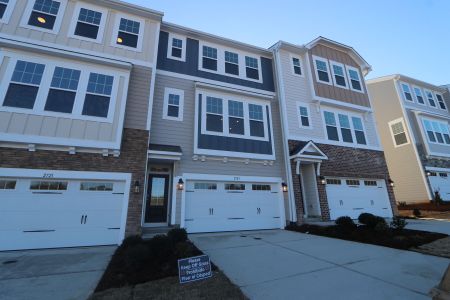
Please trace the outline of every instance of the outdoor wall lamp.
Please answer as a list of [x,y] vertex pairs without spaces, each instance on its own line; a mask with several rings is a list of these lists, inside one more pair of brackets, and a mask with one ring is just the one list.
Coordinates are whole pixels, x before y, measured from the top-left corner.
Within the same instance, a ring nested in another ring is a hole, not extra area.
[[184,183],[182,179],[180,178],[177,184],[177,189],[181,191],[182,190],[184,189]]
[[326,180],[324,176],[320,176],[319,179],[321,184],[324,185],[326,184]]
[[287,192],[288,191],[288,187],[286,183],[284,181],[282,184],[282,188],[283,192]]
[[393,186],[395,185],[393,180],[389,178],[388,181],[388,182],[391,187],[395,187]]
[[133,190],[136,194],[140,192],[140,183],[137,179],[134,184],[134,190]]
[[427,170],[426,172],[426,176],[431,176],[431,171]]

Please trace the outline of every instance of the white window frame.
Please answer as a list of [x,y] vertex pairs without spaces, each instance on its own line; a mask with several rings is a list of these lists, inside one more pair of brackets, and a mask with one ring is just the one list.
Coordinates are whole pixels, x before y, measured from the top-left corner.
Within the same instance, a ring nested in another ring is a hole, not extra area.
[[[65,60],[58,60],[36,56],[27,56],[17,53],[8,52],[6,54],[10,59],[4,75],[5,80],[2,80],[0,84],[0,90],[7,91],[8,87],[11,82],[11,78],[18,60],[42,64],[44,64],[45,68],[33,108],[32,109],[2,106],[6,97],[6,92],[0,98],[0,111],[19,113],[31,115],[49,116],[106,123],[113,123],[116,112],[116,102],[119,95],[119,84],[121,77],[125,77],[126,82],[128,80],[129,74],[102,67],[95,65],[90,65],[79,62],[75,63],[69,62]],[[55,67],[59,67],[80,70],[81,72],[77,90],[73,108],[72,113],[66,113],[47,111],[44,109],[50,89]],[[113,76],[114,78],[108,110],[108,114],[106,118],[100,117],[83,115],[82,112],[85,100],[90,73],[96,73]],[[125,99],[120,100],[125,102]]]
[[8,4],[7,5],[6,9],[3,16],[0,20],[0,23],[8,24],[11,17],[13,11],[15,7],[16,3],[17,0],[9,0]]
[[[304,72],[305,74],[305,71],[303,67],[303,62],[300,56],[297,56],[290,54],[290,63],[292,75],[299,77],[305,77]],[[293,60],[294,58],[299,60],[301,72],[301,74],[299,74],[295,73],[294,65]]]
[[[342,110],[334,109],[328,107],[324,107],[321,114],[322,118],[322,122],[324,130],[324,136],[326,141],[336,143],[343,145],[354,145],[358,147],[369,147],[369,142],[367,132],[363,116],[359,114]],[[326,128],[327,125],[325,119],[325,112],[329,112],[334,114],[338,136],[338,141],[328,139],[328,134]],[[352,142],[344,142],[343,140],[339,118],[338,115],[340,114],[345,115],[349,118],[350,128],[345,129],[350,129],[352,137]],[[352,117],[356,117],[361,119],[362,126],[366,144],[361,144],[357,143],[356,134],[353,122]]]
[[28,22],[32,12],[34,4],[35,4],[35,0],[31,0],[33,1],[28,1],[28,2],[21,19],[20,26],[24,28],[41,31],[53,34],[58,34],[60,30],[62,21],[64,15],[68,0],[54,0],[61,3],[55,20],[54,26],[52,30],[40,27],[29,25],[28,26]]
[[[428,143],[437,145],[446,146],[450,146],[450,144],[445,143],[444,133],[442,130],[441,125],[447,126],[447,128],[450,134],[450,128],[449,124],[444,121],[422,117],[421,120],[421,124],[423,129],[424,135],[425,135],[428,142]],[[431,141],[428,135],[428,133],[425,125],[425,121],[426,121],[430,122],[433,130],[433,134],[435,138],[436,142]],[[441,134],[444,141],[443,143],[438,142],[437,136],[436,135],[436,131],[432,124],[433,123],[437,123],[439,127],[439,133]]]
[[[393,146],[396,148],[402,147],[410,144],[410,140],[409,136],[405,122],[403,118],[399,118],[388,122],[388,126],[390,131],[392,140],[393,142]],[[407,141],[406,143],[399,145],[397,145],[392,128],[392,125],[397,123],[401,123],[403,127],[403,128]]]
[[[269,141],[269,137],[270,133],[268,123],[267,107],[271,111],[270,102],[268,101],[258,100],[249,98],[244,96],[237,96],[225,93],[202,91],[198,93],[202,95],[202,105],[201,109],[202,113],[201,118],[201,134],[220,136],[240,138],[248,140],[252,140]],[[207,97],[222,98],[222,106],[223,128],[223,132],[208,131],[206,128],[206,102]],[[229,124],[228,101],[242,102],[244,110],[244,135],[229,133]],[[262,121],[264,125],[264,137],[250,136],[250,127],[249,104],[261,105],[263,109],[263,119]]]
[[[68,37],[71,38],[97,43],[102,43],[103,39],[106,22],[108,18],[108,10],[104,8],[97,6],[84,2],[77,2],[74,11],[70,25],[68,33]],[[82,36],[75,35],[76,24],[77,25],[80,12],[82,8],[98,12],[102,14],[98,32],[96,40]]]
[[[252,55],[245,55],[244,57],[244,61],[245,79],[248,80],[260,80],[262,75],[261,68],[261,63],[259,58]],[[254,78],[247,77],[246,69],[249,68],[255,70],[255,69],[256,68],[247,66],[246,61],[246,59],[247,57],[253,59],[255,59],[257,64],[257,69],[256,69],[258,72],[258,79],[254,79]]]
[[[424,106],[427,106],[427,100],[422,88],[418,86],[414,85],[411,85],[412,91],[414,96],[413,98],[417,104]],[[424,103],[420,103],[417,97],[416,90],[414,89],[418,89],[419,90],[422,97]],[[410,102],[409,100],[408,102]]]
[[[313,59],[313,63],[315,72],[316,80],[319,83],[321,83],[329,85],[333,85],[332,73],[331,75],[329,64],[327,59],[313,55],[312,57]],[[316,61],[321,61],[325,63],[326,64],[329,81],[323,81],[319,79],[319,76]]]
[[[311,117],[310,108],[310,104],[298,101],[296,103],[297,111],[297,115],[299,124],[299,128],[306,129],[312,129]],[[309,126],[306,126],[302,125],[301,117],[302,117],[300,113],[300,107],[305,107],[307,110],[308,116]]]
[[[329,60],[330,64],[330,68],[331,70],[333,83],[336,87],[344,89],[349,89],[349,85],[347,77],[348,76],[347,73],[345,65],[341,63],[335,61]],[[342,68],[344,80],[345,82],[345,86],[338,85],[336,82],[335,74],[333,66],[335,65]],[[362,87],[362,84],[361,85]]]
[[[146,24],[145,19],[137,17],[132,15],[121,13],[116,13],[114,26],[113,28],[111,42],[111,46],[137,52],[142,52],[143,39],[145,31],[145,28]],[[122,18],[123,18],[140,23],[139,30],[137,47],[135,48],[124,45],[117,44],[117,40],[119,32],[120,22]]]
[[[443,94],[435,92],[434,93],[434,98],[435,98],[437,103],[436,103],[438,108],[441,110],[447,111],[448,107],[447,109],[447,103],[446,105],[445,100]],[[443,105],[444,103],[445,108],[442,108],[440,105],[441,102],[438,99],[437,95],[439,95],[441,97],[442,101]]]
[[[433,92],[434,91],[432,91],[428,89],[424,89],[424,93],[429,106],[435,108],[439,108],[437,107],[438,103],[436,102],[438,102]],[[433,101],[435,105],[434,106],[430,103],[429,99],[430,99],[427,94],[428,91],[431,94],[432,98]]]
[[[187,44],[186,46],[187,38],[184,36],[178,35],[173,33],[169,33],[168,39],[167,56],[168,59],[171,59],[185,62],[186,60],[186,52]],[[181,54],[181,58],[173,56],[172,55],[172,42],[174,38],[177,39],[181,40],[183,44],[182,43]]]
[[[162,119],[177,121],[183,121],[184,107],[184,90],[177,89],[173,88],[170,88],[166,87],[164,91],[164,98],[163,115]],[[179,107],[178,113],[178,117],[169,116],[168,114],[169,96],[171,94],[180,96],[179,97],[179,102],[178,109]]]
[[[348,65],[345,65],[348,80],[347,82],[350,89],[352,91],[360,93],[365,93],[365,87],[364,89],[365,84],[362,77],[359,69]],[[355,71],[358,75],[360,86],[361,86],[361,90],[355,89],[353,87],[351,81],[350,70]]]
[[[402,91],[402,95],[403,99],[406,103],[412,103],[416,102],[414,100],[413,91],[410,84],[405,82],[399,82],[401,91]],[[405,93],[408,92],[404,90],[405,85],[409,89],[409,93],[411,96],[411,100],[408,100],[406,97]]]

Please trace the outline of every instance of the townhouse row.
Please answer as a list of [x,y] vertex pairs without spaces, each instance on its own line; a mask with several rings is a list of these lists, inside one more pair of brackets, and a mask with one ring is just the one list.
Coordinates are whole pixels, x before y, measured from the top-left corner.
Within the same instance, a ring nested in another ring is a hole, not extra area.
[[[88,2],[72,0],[0,0],[0,250],[119,244],[126,235],[141,234],[149,229],[180,225],[190,233],[280,228],[307,220],[332,220],[345,215],[355,218],[364,211],[390,218],[396,211],[394,191],[398,201],[429,201],[437,189],[444,195],[449,171],[447,89],[416,81],[403,76],[381,79],[367,85],[364,78],[372,68],[353,48],[322,37],[304,45],[295,45],[282,41],[265,49],[162,21],[163,13],[115,0],[93,0]],[[416,103],[415,85],[422,91],[423,103],[433,97],[434,107]],[[407,99],[403,84],[408,85],[411,100]]]

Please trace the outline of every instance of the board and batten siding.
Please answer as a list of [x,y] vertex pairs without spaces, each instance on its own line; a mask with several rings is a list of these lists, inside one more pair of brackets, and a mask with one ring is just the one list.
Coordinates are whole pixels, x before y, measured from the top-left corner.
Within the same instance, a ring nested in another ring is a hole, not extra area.
[[411,135],[414,134],[405,128],[412,143],[395,148],[388,122],[402,118],[407,125],[407,116],[404,115],[394,81],[390,80],[386,81],[376,82],[368,84],[368,89],[372,99],[372,106],[374,110],[377,121],[378,130],[383,147],[390,175],[395,184],[394,191],[397,202],[405,202],[409,203],[422,202],[429,200],[425,182],[423,178],[422,169],[415,150],[415,145]]
[[[359,72],[360,79],[362,80],[361,84],[364,87],[364,77],[358,64],[346,53],[321,44],[318,44],[312,48],[309,53],[310,63],[314,89],[316,96],[331,99],[337,100],[352,104],[368,107],[370,107],[370,103],[367,92],[364,88],[364,93],[356,92],[351,90],[317,82],[315,74],[313,55],[357,68]],[[329,74],[331,80],[332,74]],[[330,73],[331,71],[331,64],[330,66]]]
[[[250,162],[247,166],[244,162],[235,162],[231,161],[224,163],[223,161],[211,160],[206,159],[205,163],[200,160],[193,161],[194,151],[194,121],[196,120],[195,111],[195,82],[190,80],[182,79],[164,75],[156,74],[156,80],[152,121],[152,132],[150,136],[150,142],[156,144],[175,145],[181,147],[183,153],[180,161],[175,163],[175,171],[174,176],[180,176],[184,173],[195,173],[225,175],[274,177],[285,178],[281,134],[280,115],[277,99],[271,100],[273,134],[276,158],[272,166],[269,165],[265,166],[261,163]],[[183,121],[176,121],[163,119],[164,91],[166,87],[171,88],[179,89],[184,91],[184,102]],[[179,225],[181,210],[181,194],[177,193],[176,221]]]
[[135,65],[131,70],[125,115],[125,121],[124,126],[125,128],[142,129],[146,129],[148,116],[150,89],[152,73],[152,69]]
[[123,60],[130,59],[153,63],[154,54],[156,50],[154,44],[155,39],[157,34],[158,22],[148,19],[146,20],[144,28],[144,40],[142,44],[142,51],[137,51],[111,46],[111,39],[114,39],[117,33],[113,32],[118,11],[112,9],[108,9],[108,14],[102,41],[101,43],[92,42],[69,37],[70,25],[74,17],[77,18],[74,14],[77,1],[69,0],[65,9],[64,14],[59,32],[55,34],[33,29],[21,27],[20,23],[28,1],[18,0],[10,19],[9,23],[5,24],[0,22],[0,32],[14,37],[31,39],[40,42],[52,43],[70,47],[76,49],[91,51],[112,55],[119,57]]

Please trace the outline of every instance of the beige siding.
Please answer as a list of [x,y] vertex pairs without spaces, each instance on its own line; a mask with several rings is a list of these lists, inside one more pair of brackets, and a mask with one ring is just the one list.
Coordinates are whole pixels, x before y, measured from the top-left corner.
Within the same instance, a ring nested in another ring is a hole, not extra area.
[[[394,192],[397,201],[411,203],[428,201],[429,197],[419,161],[415,150],[415,146],[413,142],[409,144],[395,148],[388,122],[401,118],[403,118],[406,124],[407,121],[400,104],[394,82],[392,81],[383,81],[367,85],[371,95],[372,103],[377,121],[378,130],[384,150],[387,163],[390,175],[395,183]],[[412,137],[410,131],[408,136]]]
[[135,65],[131,72],[128,93],[125,118],[125,128],[146,129],[149,105],[149,100],[152,69],[136,66]]
[[[358,65],[349,55],[341,51],[319,44],[310,50],[310,63],[314,88],[316,96],[337,100],[352,104],[363,106],[370,107],[370,104],[366,90],[364,93],[355,92],[348,89],[341,88],[317,82],[315,75],[314,66],[312,55],[318,56],[357,68],[359,69],[360,77],[362,81],[364,78]],[[330,73],[330,80],[332,75],[333,74]],[[331,65],[330,67],[330,72],[331,72]]]

